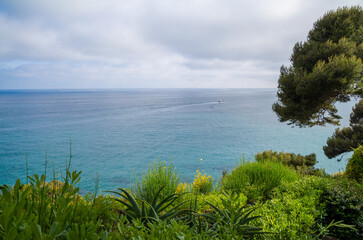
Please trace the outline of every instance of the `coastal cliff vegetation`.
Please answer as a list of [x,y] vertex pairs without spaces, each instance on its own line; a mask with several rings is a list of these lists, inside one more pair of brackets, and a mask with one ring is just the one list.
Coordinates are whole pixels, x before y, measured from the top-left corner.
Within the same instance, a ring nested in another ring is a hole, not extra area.
[[289,153],[266,151],[255,156],[257,161],[241,161],[231,172],[224,172],[220,179],[214,179],[202,170],[198,170],[192,182],[184,182],[174,166],[161,161],[152,163],[146,172],[128,189],[121,188],[116,190],[98,193],[98,181],[94,193],[80,194],[81,172],[72,170],[69,163],[61,177],[47,178],[45,174],[28,176],[27,183],[22,183],[19,178],[13,186],[0,185],[0,239],[7,239],[348,239],[361,239],[362,233],[363,212],[362,157],[363,147],[359,146],[355,151],[347,166],[346,171],[330,175],[323,170],[314,168],[316,160],[313,155],[302,156]]

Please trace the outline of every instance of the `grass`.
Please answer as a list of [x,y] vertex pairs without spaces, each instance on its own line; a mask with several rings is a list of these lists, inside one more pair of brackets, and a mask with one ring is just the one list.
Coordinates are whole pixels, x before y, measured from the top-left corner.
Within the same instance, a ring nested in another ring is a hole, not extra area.
[[281,163],[273,162],[269,161],[253,162],[242,161],[230,174],[225,175],[221,182],[221,186],[223,190],[234,191],[243,193],[248,197],[249,201],[255,201],[261,198],[267,198],[273,189],[279,186],[284,180],[289,182],[298,180],[300,178],[298,174],[293,170],[286,166]]
[[180,182],[180,177],[172,163],[168,165],[162,161],[155,161],[149,165],[146,173],[139,178],[136,178],[135,183],[133,187],[133,191],[136,196],[141,199],[146,201],[151,204],[156,195],[161,188],[163,188],[160,194],[160,198],[164,198],[171,195],[175,193]]

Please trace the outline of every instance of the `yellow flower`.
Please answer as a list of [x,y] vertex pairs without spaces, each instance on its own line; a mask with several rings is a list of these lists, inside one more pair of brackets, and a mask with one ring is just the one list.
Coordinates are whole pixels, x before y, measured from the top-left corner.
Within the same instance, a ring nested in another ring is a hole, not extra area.
[[207,193],[211,191],[213,186],[213,180],[211,176],[207,176],[203,170],[203,176],[199,170],[196,170],[197,173],[195,177],[194,181],[191,186],[191,187],[194,192],[201,193]]
[[186,183],[180,183],[177,187],[175,193],[179,194],[182,193],[186,192],[188,189],[188,184]]
[[339,171],[335,173],[334,172],[333,177],[341,176],[345,174],[345,172]]
[[200,161],[201,162],[204,160],[201,158]]

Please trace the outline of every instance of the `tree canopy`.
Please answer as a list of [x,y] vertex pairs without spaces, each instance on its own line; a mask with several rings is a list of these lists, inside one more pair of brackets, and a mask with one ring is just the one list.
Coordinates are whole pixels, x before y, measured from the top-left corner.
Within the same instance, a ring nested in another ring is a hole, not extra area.
[[[319,125],[323,126],[327,124],[339,125],[340,116],[335,105],[338,102],[349,102],[352,97],[363,98],[363,92],[362,88],[363,82],[363,11],[361,6],[339,8],[335,11],[329,11],[321,18],[316,21],[309,33],[305,42],[299,42],[295,44],[290,60],[291,66],[282,66],[278,83],[278,101],[272,106],[280,121],[300,127]],[[350,121],[350,127],[336,130],[335,134],[328,139],[327,146],[323,148],[325,153],[330,159],[344,152],[350,151],[351,148],[363,143],[363,103],[361,100],[353,110]]]
[[353,111],[350,116],[350,127],[345,127],[341,129],[337,128],[334,133],[332,137],[328,138],[327,143],[323,148],[325,154],[328,158],[332,158],[337,156],[343,153],[348,152],[353,150],[352,147],[358,147],[359,145],[363,145],[363,100],[359,100],[361,101],[353,108]]
[[363,11],[361,7],[356,6],[350,8],[344,7],[337,10],[326,13],[322,18],[315,22],[313,28],[309,33],[306,42],[300,42],[296,43],[290,60],[292,64],[290,67],[281,66],[278,87],[278,101],[273,105],[273,109],[277,114],[280,121],[295,125],[302,127],[307,126],[331,124],[338,125],[340,117],[335,106],[336,102],[348,102],[353,95],[363,97],[362,87],[363,67],[362,61],[363,55]]

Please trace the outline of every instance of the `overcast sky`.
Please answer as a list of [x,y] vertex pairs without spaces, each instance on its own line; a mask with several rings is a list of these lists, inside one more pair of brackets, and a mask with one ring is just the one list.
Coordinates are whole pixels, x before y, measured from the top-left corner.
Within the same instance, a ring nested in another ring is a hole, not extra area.
[[99,0],[30,0],[0,0],[0,89],[105,88],[266,88],[277,87],[280,65],[288,65],[293,46],[297,41],[304,41],[314,22],[326,12],[342,6],[361,5],[361,0],[256,0],[252,1],[240,0]]

